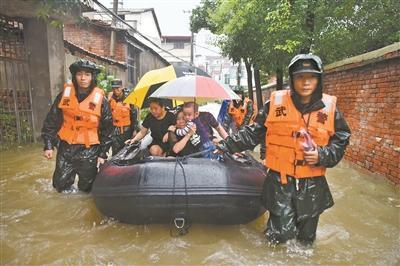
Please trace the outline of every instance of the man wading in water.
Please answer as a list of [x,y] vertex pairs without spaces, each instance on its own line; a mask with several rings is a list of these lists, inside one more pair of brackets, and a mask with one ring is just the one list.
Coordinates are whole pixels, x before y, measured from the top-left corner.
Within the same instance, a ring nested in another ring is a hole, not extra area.
[[322,93],[322,63],[319,57],[309,54],[299,54],[293,58],[289,65],[290,89],[273,92],[263,111],[257,117],[254,126],[248,127],[220,142],[218,149],[232,153],[254,148],[264,138],[266,145],[266,157],[265,164],[269,171],[264,186],[263,204],[270,213],[266,231],[266,236],[270,243],[274,244],[283,243],[291,239],[296,239],[306,245],[312,244],[316,237],[316,231],[320,213],[334,205],[325,176],[325,168],[335,166],[342,158],[350,137],[350,130],[344,118],[336,106],[336,97],[327,95]]
[[48,159],[52,159],[54,146],[57,147],[56,167],[53,176],[53,186],[59,192],[71,192],[76,173],[79,177],[78,187],[80,191],[89,192],[97,173],[97,164],[102,164],[107,157],[106,152],[110,149],[111,141],[110,135],[113,129],[111,112],[107,100],[104,96],[104,91],[96,87],[96,75],[98,71],[97,66],[92,62],[85,60],[79,60],[69,66],[72,77],[72,83],[65,84],[64,89],[56,98],[44,122],[42,130],[42,137],[44,141],[44,157]]

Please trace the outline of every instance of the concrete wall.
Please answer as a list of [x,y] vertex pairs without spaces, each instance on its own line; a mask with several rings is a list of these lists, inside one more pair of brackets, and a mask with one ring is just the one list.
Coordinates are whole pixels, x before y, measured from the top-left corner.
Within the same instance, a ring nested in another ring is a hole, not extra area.
[[138,75],[139,79],[148,71],[167,66],[167,63],[163,62],[153,55],[151,52],[147,51],[142,51],[139,55],[139,60]]
[[[125,15],[125,22],[149,38],[158,45],[162,44],[160,34],[157,28],[157,25],[152,13],[151,9],[129,9],[119,9],[118,12],[119,15]],[[111,15],[106,14],[101,12],[89,12],[85,13],[85,17],[94,20],[102,21],[110,26],[111,22]],[[121,22],[117,20],[117,27],[123,29],[128,29],[129,27]]]
[[[191,46],[190,42],[184,43],[184,48],[182,49],[178,49],[174,48],[174,43],[172,42],[163,42],[162,44],[161,42],[161,47],[170,53],[188,62],[190,62],[191,50]],[[165,52],[161,51],[160,50],[160,54],[170,63],[175,62],[181,62],[181,60]]]
[[394,183],[400,184],[400,59],[400,42],[379,50],[329,65],[325,69],[324,92],[338,97],[338,106],[343,113],[352,131],[351,141],[346,153],[346,158],[369,171],[383,175]]
[[126,15],[126,19],[128,20],[133,19],[133,20],[137,20],[137,30],[142,33],[149,37],[152,41],[159,45],[161,45],[161,38],[158,31],[152,12],[149,10],[147,11],[139,14],[139,16],[138,16],[134,14],[130,15]]
[[53,27],[35,18],[25,19],[24,28],[24,35],[29,61],[30,76],[32,91],[32,106],[34,117],[34,134],[35,140],[39,138],[43,122],[52,103],[58,92],[62,89],[64,81],[64,54],[62,30]]

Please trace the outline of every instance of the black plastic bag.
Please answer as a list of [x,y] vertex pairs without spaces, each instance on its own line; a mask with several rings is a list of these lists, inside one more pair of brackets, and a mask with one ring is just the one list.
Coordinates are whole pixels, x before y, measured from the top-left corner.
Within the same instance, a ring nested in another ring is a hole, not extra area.
[[137,143],[128,144],[123,147],[120,151],[109,160],[110,163],[117,165],[129,165],[137,163],[144,160],[144,158],[148,157],[150,155],[148,150],[147,148],[141,149],[140,144],[140,142],[135,142]]

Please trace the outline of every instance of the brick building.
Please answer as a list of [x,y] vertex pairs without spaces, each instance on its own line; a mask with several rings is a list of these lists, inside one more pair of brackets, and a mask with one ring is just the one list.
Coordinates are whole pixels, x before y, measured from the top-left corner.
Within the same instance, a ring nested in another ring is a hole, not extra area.
[[[325,66],[324,81],[324,92],[338,97],[338,108],[343,112],[352,132],[351,142],[346,151],[346,159],[371,172],[382,175],[396,184],[400,184],[400,55],[400,42],[381,49],[347,59]],[[270,96],[271,92],[276,89],[276,84],[273,82],[267,85],[262,86],[262,96],[264,103]],[[284,87],[288,86],[286,81]]]
[[64,40],[65,62],[65,66],[64,70],[66,79],[72,79],[71,74],[69,70],[69,66],[78,59],[83,58],[94,62],[99,65],[106,66],[109,74],[124,80],[126,79],[126,71],[127,67],[125,63],[99,55],[93,52],[84,49],[68,41]]
[[[100,21],[87,21],[86,23],[74,24],[65,24],[63,32],[65,40],[85,49],[88,51],[98,55],[106,57],[110,57],[110,43],[111,27],[107,24],[105,24]],[[125,63],[125,45],[124,30],[116,29],[117,33],[117,38],[115,46],[114,57],[113,59],[122,63]]]
[[[29,1],[15,0],[13,1],[1,1],[0,8],[0,98],[0,146],[5,147],[11,143],[20,143],[34,141],[39,138],[43,121],[53,100],[62,88],[64,81],[64,56],[62,30],[58,28],[51,26],[49,21],[44,21],[37,18],[37,12],[41,6],[39,1]],[[76,14],[68,19],[72,19],[80,14]],[[66,18],[56,17],[56,19],[66,20]],[[81,10],[86,10],[84,5]]]
[[[70,51],[72,46],[77,47],[85,53],[86,57],[104,64],[111,75],[117,76],[123,80],[126,87],[134,87],[138,81],[144,74],[150,70],[160,68],[169,65],[168,61],[161,56],[151,47],[140,40],[135,36],[130,31],[126,29],[112,28],[109,24],[99,20],[94,20],[86,19],[85,23],[75,24],[64,24],[64,39],[69,45],[65,47],[68,48],[67,55]],[[114,29],[116,32],[116,39],[114,57],[110,58],[110,49],[111,31]]]

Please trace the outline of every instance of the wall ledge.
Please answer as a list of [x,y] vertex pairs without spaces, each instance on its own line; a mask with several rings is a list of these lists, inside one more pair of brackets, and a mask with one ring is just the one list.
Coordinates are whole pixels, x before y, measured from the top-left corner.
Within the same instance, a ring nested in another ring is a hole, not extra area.
[[328,73],[350,69],[360,67],[374,63],[390,59],[399,58],[400,56],[400,41],[390,45],[370,52],[349,58],[330,64],[324,67],[324,72]]

